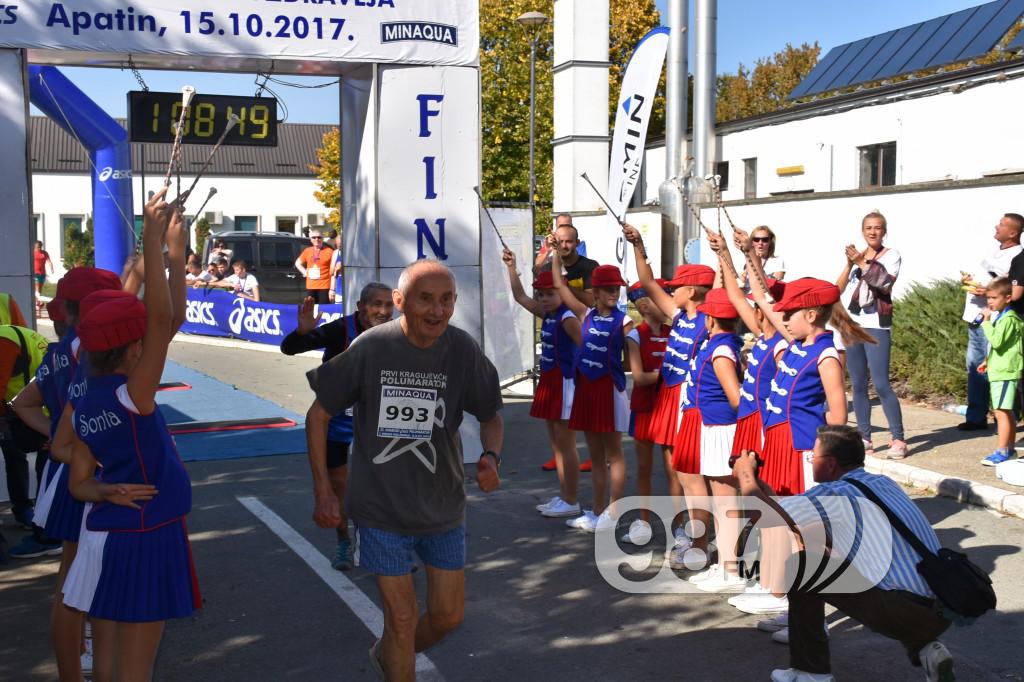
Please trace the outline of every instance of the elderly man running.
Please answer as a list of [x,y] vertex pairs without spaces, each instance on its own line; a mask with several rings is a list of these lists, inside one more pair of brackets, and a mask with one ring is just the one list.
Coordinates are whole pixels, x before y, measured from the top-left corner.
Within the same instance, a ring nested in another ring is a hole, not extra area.
[[[336,528],[340,520],[339,501],[332,491],[326,467],[326,433],[329,417],[354,406],[354,435],[350,489],[345,504],[356,529],[356,563],[376,575],[384,607],[384,635],[370,650],[371,662],[379,675],[393,681],[415,680],[415,653],[431,647],[462,622],[464,609],[465,515],[464,467],[459,430],[464,410],[479,419],[483,451],[476,465],[476,480],[485,493],[497,489],[503,431],[500,390],[495,368],[468,333],[449,325],[458,294],[452,272],[437,261],[423,260],[408,266],[401,276],[392,298],[404,317],[366,331],[347,350],[306,375],[316,397],[307,414],[307,442],[313,477],[315,501],[314,519],[321,528]],[[411,573],[414,550],[427,568],[427,611],[421,617]]]

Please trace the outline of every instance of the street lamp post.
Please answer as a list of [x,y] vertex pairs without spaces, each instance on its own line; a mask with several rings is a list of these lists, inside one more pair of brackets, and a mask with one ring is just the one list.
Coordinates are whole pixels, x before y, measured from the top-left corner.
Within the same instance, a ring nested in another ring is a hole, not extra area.
[[537,46],[540,34],[540,30],[548,21],[548,16],[536,11],[522,14],[516,21],[528,32],[532,31],[531,42],[530,81],[530,121],[529,144],[529,199],[532,223],[536,227],[536,187],[535,164],[535,133],[536,111],[536,64]]

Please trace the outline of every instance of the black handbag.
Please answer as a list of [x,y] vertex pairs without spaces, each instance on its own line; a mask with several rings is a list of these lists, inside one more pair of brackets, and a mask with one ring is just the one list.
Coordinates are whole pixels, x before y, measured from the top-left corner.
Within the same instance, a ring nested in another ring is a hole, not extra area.
[[922,558],[915,568],[936,595],[946,618],[956,623],[968,623],[997,606],[997,599],[990,577],[979,567],[969,560],[965,554],[941,547],[937,554],[931,551],[881,500],[864,482],[845,478],[884,512],[892,526]]
[[[3,426],[0,430],[0,441],[11,444],[16,448],[26,453],[39,452],[47,442],[48,438],[31,428],[18,417],[9,402],[6,406],[6,413],[0,418],[3,422]],[[16,326],[13,328],[19,339],[21,349],[21,353],[12,373],[21,373],[26,387],[31,379],[29,355],[24,336]]]

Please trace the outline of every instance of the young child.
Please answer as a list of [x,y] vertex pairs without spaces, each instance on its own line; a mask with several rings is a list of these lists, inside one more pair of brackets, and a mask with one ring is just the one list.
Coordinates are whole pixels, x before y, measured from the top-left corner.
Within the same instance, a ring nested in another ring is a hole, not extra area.
[[738,591],[745,587],[747,581],[736,573],[736,546],[739,536],[739,520],[727,518],[727,512],[738,507],[735,499],[737,490],[728,461],[732,453],[740,395],[739,359],[743,342],[736,332],[738,313],[724,288],[710,290],[698,310],[704,314],[709,337],[696,356],[687,395],[699,417],[699,458],[688,462],[687,474],[699,474],[710,487],[714,500],[718,562],[705,571],[691,577],[690,581],[704,592]]
[[[592,471],[593,509],[567,521],[568,526],[589,532],[615,526],[614,503],[624,495],[626,471],[622,448],[622,434],[628,430],[629,415],[624,365],[625,338],[632,327],[632,322],[617,306],[621,288],[627,284],[616,266],[600,265],[592,272],[591,281],[595,299],[595,308],[589,308],[578,300],[561,275],[553,279],[562,302],[582,321],[581,342],[574,359],[575,391],[568,427],[572,430],[584,432],[593,467]],[[562,272],[561,259],[556,249],[552,261],[552,273]],[[609,495],[609,469],[611,478],[610,505],[604,501]]]
[[[627,295],[643,318],[643,322],[630,331],[627,337],[627,349],[633,381],[633,387],[630,401],[631,417],[630,432],[634,439],[634,446],[637,458],[637,493],[643,498],[651,494],[653,455],[655,440],[653,415],[660,382],[660,373],[671,328],[667,323],[668,319],[651,300],[640,282],[631,286]],[[642,502],[639,519],[633,522],[623,540],[630,543],[642,545],[649,541],[651,534],[649,511]],[[663,463],[671,495],[681,498],[682,490],[671,466],[671,457],[666,447],[662,446]],[[656,282],[664,292],[668,283],[659,277]]]
[[987,373],[991,396],[991,405],[997,422],[997,447],[993,453],[981,461],[981,465],[993,467],[1015,457],[1014,443],[1016,418],[1013,413],[1019,378],[1024,365],[1021,346],[1024,335],[1024,321],[1009,307],[1013,289],[1008,278],[999,277],[992,280],[986,288],[987,309],[982,312],[983,320],[981,327],[991,347],[989,354],[977,371]]
[[550,271],[538,273],[533,283],[535,299],[527,295],[516,270],[515,254],[506,249],[503,254],[503,261],[507,266],[514,299],[524,308],[541,319],[541,374],[529,416],[545,420],[549,440],[555,456],[560,492],[546,503],[537,506],[537,510],[546,517],[580,517],[580,507],[577,499],[579,464],[574,432],[568,426],[574,398],[574,358],[581,339],[581,328],[579,319],[561,300]]
[[[189,616],[199,605],[199,593],[184,519],[191,507],[190,480],[154,400],[177,319],[184,316],[184,262],[185,230],[177,207],[164,202],[165,189],[148,201],[144,214],[146,304],[127,291],[114,300],[84,301],[91,308],[83,316],[79,329],[82,345],[89,354],[92,370],[85,395],[71,398],[73,428],[71,490],[75,498],[88,503],[79,552],[68,576],[63,593],[66,606],[89,613],[94,631],[94,670],[98,679],[112,679],[114,671],[123,679],[150,679],[165,619]],[[172,272],[183,273],[173,282],[183,295],[172,297],[160,263],[165,232]]]
[[[655,442],[662,446],[677,472],[676,461],[679,455],[675,446],[681,425],[682,389],[689,376],[691,360],[707,336],[707,329],[702,314],[696,309],[714,282],[715,271],[704,265],[682,265],[677,267],[672,280],[667,283],[672,292],[668,294],[658,285],[646,256],[641,235],[634,227],[628,225],[623,228],[623,235],[634,247],[639,280],[655,305],[662,313],[672,318],[670,335],[661,369],[661,379],[651,418],[651,434]],[[685,556],[693,543],[682,527],[674,522],[674,547],[668,551],[670,567],[674,569],[686,568]],[[691,495],[702,496],[706,494],[702,479],[698,476],[689,480]],[[674,490],[686,493],[686,483],[678,472],[679,487]]]
[[[833,333],[826,329],[839,296],[839,290],[834,284],[813,278],[802,278],[786,284],[784,298],[773,306],[773,311],[782,313],[785,327],[794,340],[778,362],[778,368],[765,403],[768,415],[765,422],[764,465],[761,477],[778,495],[796,495],[813,486],[811,459],[817,427],[823,424],[845,424],[848,416],[842,365],[833,340]],[[836,320],[842,333],[870,338],[865,331],[847,319],[842,322]]]

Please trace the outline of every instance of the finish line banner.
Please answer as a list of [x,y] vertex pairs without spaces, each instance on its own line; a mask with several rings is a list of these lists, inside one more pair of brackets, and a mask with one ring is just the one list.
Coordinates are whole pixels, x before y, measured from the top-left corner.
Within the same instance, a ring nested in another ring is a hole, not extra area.
[[[191,289],[187,291],[186,320],[180,331],[192,334],[235,338],[278,346],[283,339],[297,327],[298,305],[287,305],[257,302],[239,297],[227,292],[213,289]],[[322,312],[321,326],[344,316],[343,304],[319,305],[318,310]]]
[[20,2],[0,6],[0,47],[83,51],[107,53],[164,54],[198,57],[263,58],[277,60],[314,59],[353,62],[477,66],[479,39],[479,7],[475,0],[76,0],[69,2]]

